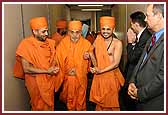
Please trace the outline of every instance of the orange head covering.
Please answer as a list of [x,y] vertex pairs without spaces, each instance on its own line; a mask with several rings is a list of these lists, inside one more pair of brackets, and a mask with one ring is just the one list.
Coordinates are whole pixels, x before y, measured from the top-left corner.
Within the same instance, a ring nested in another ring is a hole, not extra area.
[[32,29],[36,29],[47,28],[48,26],[47,19],[44,17],[35,17],[37,18],[32,18],[30,21],[31,30]]
[[70,21],[68,27],[69,30],[82,30],[82,23],[79,21]]
[[102,28],[104,26],[108,26],[113,29],[114,29],[115,25],[115,18],[114,17],[106,16],[102,16],[104,17],[100,17],[100,27]]
[[56,23],[56,27],[59,28],[66,28],[67,27],[66,20],[60,19],[62,20],[57,20]]

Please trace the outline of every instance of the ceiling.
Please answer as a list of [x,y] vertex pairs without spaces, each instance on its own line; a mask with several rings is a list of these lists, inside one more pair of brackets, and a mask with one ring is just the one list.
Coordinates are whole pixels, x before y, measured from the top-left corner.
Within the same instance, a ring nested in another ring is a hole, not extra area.
[[[93,4],[87,4],[87,5],[93,5],[93,6],[78,6],[78,4],[66,4],[70,9],[72,11],[72,10],[78,10],[78,11],[82,9],[102,9],[102,11],[109,10],[114,6],[114,4],[94,4],[94,5]],[[102,6],[94,6],[94,5],[102,5]],[[81,5],[86,5],[86,4],[81,4]]]

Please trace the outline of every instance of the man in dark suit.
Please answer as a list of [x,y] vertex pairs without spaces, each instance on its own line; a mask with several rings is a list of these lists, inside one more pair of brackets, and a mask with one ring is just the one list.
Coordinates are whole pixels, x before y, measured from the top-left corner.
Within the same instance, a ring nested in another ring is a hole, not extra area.
[[148,39],[151,37],[151,33],[149,31],[146,26],[145,18],[146,18],[145,14],[142,12],[139,11],[135,12],[130,15],[131,23],[131,28],[128,29],[127,36],[128,40],[127,51],[128,60],[126,66],[126,70],[125,68],[124,74],[126,81],[124,86],[122,90],[123,90],[121,94],[122,95],[123,95],[121,104],[124,111],[125,110],[136,110],[135,107],[135,102],[130,97],[127,93],[128,85],[128,81],[129,81],[133,71],[138,62],[141,55]]
[[128,40],[127,51],[128,59],[126,73],[126,80],[130,80],[130,78],[132,74],[133,70],[137,64],[144,48],[148,39],[151,37],[151,32],[149,32],[148,28],[147,30],[145,19],[146,17],[143,12],[138,11],[136,12],[135,12],[130,15],[131,21],[131,28],[129,28],[127,34]]
[[129,82],[128,90],[128,94],[129,94],[131,98],[137,101],[137,106],[136,110],[149,111],[163,111],[164,109],[164,5],[162,4],[151,4],[147,6],[147,11],[146,16],[147,16],[146,20],[149,27],[154,33],[154,34],[151,40],[150,38],[147,42],[143,52],[137,65],[133,73]]

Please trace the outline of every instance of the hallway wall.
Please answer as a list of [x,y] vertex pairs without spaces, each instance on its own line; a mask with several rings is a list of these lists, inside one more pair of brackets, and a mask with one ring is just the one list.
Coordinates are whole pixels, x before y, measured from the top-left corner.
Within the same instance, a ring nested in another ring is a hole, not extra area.
[[6,111],[25,110],[29,110],[30,108],[28,102],[29,104],[29,100],[27,91],[24,85],[24,81],[13,77],[13,67],[15,60],[15,51],[17,46],[22,39],[23,37],[23,27],[22,22],[21,5],[11,5],[7,4],[9,5],[5,5],[4,10],[4,77],[4,110]]
[[118,38],[122,41],[123,45],[123,51],[120,63],[119,67],[120,65],[120,69],[123,73],[124,70],[125,62],[125,57],[124,59],[125,55],[125,46],[126,48],[125,43],[125,39],[124,39],[126,35],[127,27],[127,18],[126,16],[127,12],[126,8],[126,4],[122,4],[118,5],[114,5],[114,7],[112,9],[112,16],[114,16],[116,21],[116,26],[114,32]]
[[[49,16],[51,19],[53,15],[49,15],[49,8],[50,6],[46,4],[4,4],[4,53],[4,101],[4,111],[25,111],[30,110],[29,97],[28,93],[25,87],[24,80],[18,79],[13,77],[13,68],[15,60],[15,52],[18,45],[23,38],[28,36],[31,35],[31,31],[30,27],[29,22],[32,17],[44,16],[49,19]],[[66,15],[62,13],[58,15],[61,17]],[[51,20],[48,20],[49,24],[49,28],[50,28]],[[53,16],[58,17],[57,13]]]
[[83,12],[79,10],[80,11],[72,10],[71,11],[70,15],[71,13],[71,19],[80,20],[84,21],[85,20],[89,20],[90,19],[91,20],[90,25],[91,23],[91,27],[90,28],[92,32],[94,25],[94,17],[93,17],[95,12]]
[[[39,17],[44,16],[49,19],[49,17],[48,13],[49,15],[48,5],[44,4],[31,4],[33,5],[27,4],[23,4],[22,7],[23,13],[23,17],[22,15],[23,19],[23,27],[25,28],[23,28],[25,32],[25,36],[28,36],[32,34],[29,22],[31,18],[35,17]],[[49,21],[51,20],[47,20]]]
[[56,31],[56,26],[55,25],[57,20],[61,19],[70,20],[70,14],[69,9],[66,5],[62,4],[61,5],[59,4],[52,4],[50,5],[49,6],[49,11],[50,19],[51,23],[50,21],[51,26],[50,24],[51,28],[50,27],[51,31],[51,35],[52,34]]

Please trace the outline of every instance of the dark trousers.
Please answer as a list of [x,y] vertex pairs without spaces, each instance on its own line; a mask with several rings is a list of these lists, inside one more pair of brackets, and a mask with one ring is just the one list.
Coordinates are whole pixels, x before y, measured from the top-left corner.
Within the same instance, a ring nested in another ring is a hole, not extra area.
[[54,98],[54,110],[57,111],[67,111],[66,104],[65,104],[62,102],[61,102],[59,98],[61,90],[62,90],[62,86],[58,91],[58,92],[55,93]]
[[86,99],[87,103],[86,101],[87,111],[94,111],[96,106],[96,104],[90,101],[89,102],[90,92],[91,86],[92,84],[93,74],[89,72],[87,75],[88,79],[88,82],[86,95]]
[[128,84],[125,84],[124,87],[123,86],[120,92],[120,96],[119,99],[120,103],[120,107],[121,111],[136,111],[136,102],[137,104],[136,100],[131,99],[131,98],[128,94]]

